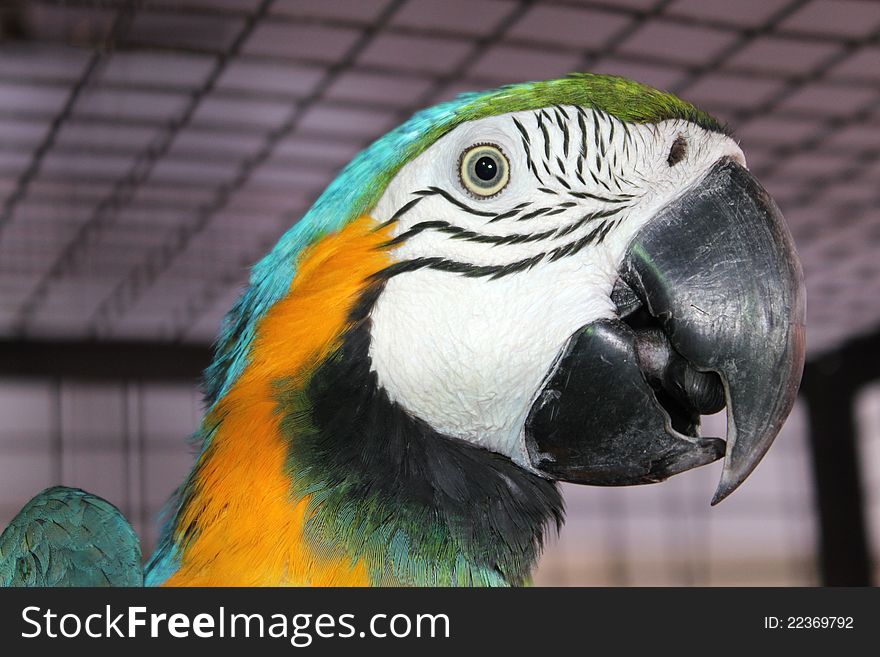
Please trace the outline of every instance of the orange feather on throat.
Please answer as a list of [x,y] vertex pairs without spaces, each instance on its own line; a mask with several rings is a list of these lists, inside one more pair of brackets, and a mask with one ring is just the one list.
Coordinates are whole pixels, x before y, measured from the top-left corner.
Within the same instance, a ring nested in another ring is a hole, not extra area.
[[257,328],[251,362],[231,389],[204,420],[206,430],[214,436],[197,463],[193,491],[177,519],[175,536],[181,546],[179,570],[165,582],[165,586],[275,586],[279,585],[354,586],[370,584],[365,567],[344,556],[320,554],[305,540],[304,529],[309,498],[296,495],[296,483],[286,471],[289,446],[281,431],[276,388],[278,380],[305,386],[311,372],[337,347],[353,309],[368,286],[371,277],[393,263],[385,245],[392,227],[384,227],[365,215],[310,247],[301,255],[289,293],[266,313]]

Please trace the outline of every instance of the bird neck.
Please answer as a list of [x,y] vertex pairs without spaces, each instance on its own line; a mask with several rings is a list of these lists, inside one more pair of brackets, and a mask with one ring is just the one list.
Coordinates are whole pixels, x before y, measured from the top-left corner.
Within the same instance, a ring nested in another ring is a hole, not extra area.
[[283,432],[289,443],[288,469],[304,494],[309,496],[310,517],[304,528],[307,538],[320,552],[337,554],[365,567],[372,585],[520,585],[526,583],[540,552],[548,525],[561,524],[562,503],[556,484],[526,471],[506,457],[440,433],[390,400],[369,365],[369,321],[365,313],[347,334],[339,350],[316,371],[304,393],[295,388],[279,395]]
[[[436,585],[501,586],[526,584],[540,554],[547,527],[561,525],[562,503],[556,484],[523,469],[504,456],[440,433],[390,400],[369,364],[368,320],[356,322],[336,348],[305,382],[298,376],[278,380],[259,397],[234,398],[211,430],[213,438],[197,464],[186,487],[163,554],[178,554],[174,573],[165,583],[171,585]],[[159,570],[147,582],[160,583]]]
[[369,359],[369,314],[382,283],[367,284],[391,262],[381,246],[389,237],[367,216],[319,243],[301,258],[289,295],[272,306],[258,324],[249,364],[232,387],[208,412],[201,428],[202,450],[193,469],[176,496],[160,545],[147,567],[146,584],[187,585],[515,585],[525,583],[539,554],[547,526],[561,523],[562,502],[555,484],[520,468],[506,457],[439,433],[392,402],[378,384]]

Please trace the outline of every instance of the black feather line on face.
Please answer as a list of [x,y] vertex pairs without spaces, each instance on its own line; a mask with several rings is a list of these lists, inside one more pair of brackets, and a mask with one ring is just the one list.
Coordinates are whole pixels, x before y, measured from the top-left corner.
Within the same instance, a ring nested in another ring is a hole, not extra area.
[[595,149],[598,151],[600,150],[600,140],[598,120],[597,114],[594,111],[594,119],[592,123],[593,130],[594,144]]
[[576,231],[585,225],[596,220],[610,217],[623,211],[627,207],[619,207],[615,209],[587,214],[563,228],[557,229],[554,237],[562,237],[570,234]]
[[433,264],[442,262],[444,258],[436,257],[424,257],[415,259],[405,260],[394,263],[374,274],[370,278],[372,282],[381,282],[398,275],[426,268]]
[[421,201],[425,196],[418,196],[402,206],[394,213],[390,219],[378,226],[376,230],[380,230],[387,227],[396,222]]
[[[607,149],[608,145],[601,130],[599,130],[600,145],[600,149],[603,159],[607,154]],[[597,125],[601,119],[605,119],[610,125],[611,121],[611,117],[603,112],[599,111],[597,114],[598,120],[596,121]]]
[[550,160],[550,140],[549,133],[543,119],[544,112],[542,111],[537,113],[537,125],[541,132],[543,138],[544,150],[544,156],[545,160]]
[[[613,209],[586,214],[568,225],[560,228],[555,228],[536,233],[516,233],[504,235],[496,235],[484,234],[439,220],[424,221],[416,224],[400,235],[382,244],[380,248],[394,247],[427,230],[449,235],[452,239],[496,246],[532,243],[566,236],[576,231],[588,223],[600,219],[608,218],[620,213],[630,206],[620,206]],[[560,204],[552,209],[540,208],[537,214],[532,213],[527,218],[556,216],[577,205],[576,203],[569,201]],[[525,204],[521,205],[505,214],[512,216],[519,212]],[[618,225],[619,220],[613,224]]]
[[[421,257],[392,264],[373,276],[377,280],[386,280],[397,275],[426,268],[454,273],[470,277],[486,277],[494,279],[528,270],[540,263],[546,258],[551,262],[577,253],[585,247],[594,243],[601,236],[602,240],[617,223],[605,221],[587,235],[547,252],[543,252],[511,263],[499,265],[478,265],[456,261],[438,257]],[[588,215],[578,221],[582,224],[598,217]],[[453,232],[459,229],[454,228]]]
[[549,254],[549,259],[552,263],[564,257],[573,255],[577,253],[585,247],[593,243],[601,233],[605,227],[604,223],[583,237],[553,250]]
[[[609,117],[609,122],[610,126],[608,143],[613,146],[614,134],[614,130],[616,121],[613,118]],[[603,154],[604,156],[604,151]]]
[[524,234],[494,235],[486,235],[477,233],[473,231],[468,231],[461,229],[455,232],[451,226],[449,229],[442,229],[438,232],[447,232],[454,233],[451,239],[457,239],[477,243],[489,244],[493,246],[510,245],[529,243],[547,240],[555,236],[556,230],[550,230],[538,233]]
[[525,208],[531,205],[531,201],[519,204],[510,210],[496,215],[487,223],[492,223],[506,219],[511,218],[517,215]]
[[[608,192],[612,192],[611,191],[610,187],[602,180],[598,178],[593,170],[590,170],[590,174],[595,183],[605,188]],[[616,202],[622,202],[621,200]]]
[[544,184],[541,178],[533,159],[530,146],[531,142],[528,132],[520,122],[515,117],[511,117],[514,123],[521,135],[521,139],[526,158],[527,169],[531,171],[540,184]]
[[554,109],[553,110],[555,118],[556,123],[560,130],[562,130],[564,123],[563,118],[558,105],[554,105]]
[[477,216],[487,217],[491,217],[495,216],[495,212],[481,211],[471,207],[455,198],[448,192],[440,188],[432,186],[425,190],[421,190],[414,193],[422,196],[435,195],[439,195],[446,200],[464,211]]
[[563,134],[563,155],[566,159],[568,157],[570,140],[570,135],[568,126],[567,115],[564,121],[558,107],[556,110],[557,118],[557,123]]
[[451,225],[447,222],[438,220],[420,222],[414,225],[409,229],[396,237],[381,244],[376,248],[383,249],[400,245],[416,235],[426,230],[449,227]]
[[621,122],[621,125],[624,131],[624,138],[623,143],[625,156],[629,159],[630,153],[629,148],[632,141],[632,136],[626,122]]
[[530,139],[529,135],[527,131],[521,123],[514,117],[512,117],[513,122],[519,131],[525,143],[530,144]]
[[624,136],[624,141],[627,142],[631,141],[632,137],[629,127],[626,121],[621,121],[621,126],[624,132],[625,138]]
[[523,138],[522,142],[526,157],[527,167],[533,174],[539,183],[543,184],[543,181],[538,173],[531,155],[531,151],[527,142]]
[[585,110],[581,106],[576,106],[576,110],[578,117],[578,124],[581,134],[581,151],[585,154],[587,149],[588,135],[587,136],[586,123],[587,115]]
[[567,175],[563,160],[561,158],[557,157],[556,159],[557,165],[561,171],[562,175]]
[[596,244],[601,244],[611,229],[617,226],[619,222],[615,221],[616,222],[609,222],[605,225],[603,225]]
[[615,204],[626,203],[626,201],[634,198],[630,195],[620,195],[613,197],[602,196],[586,192],[580,192],[570,191],[569,195],[576,198],[583,199],[590,199],[610,204]]
[[490,219],[489,223],[492,223],[504,220],[516,216],[521,211],[514,209],[506,212],[501,213]]
[[544,182],[539,173],[537,167],[534,163],[530,158],[528,161],[529,170],[530,169],[538,182],[543,185]]
[[[450,235],[452,239],[477,243],[489,244],[494,246],[523,244],[547,240],[569,234],[584,224],[588,218],[596,218],[597,215],[588,215],[574,224],[561,229],[551,229],[536,233],[516,233],[504,235],[494,235],[484,234],[442,222],[424,222],[415,226],[408,232],[407,239],[425,230],[429,230]],[[565,208],[557,208],[545,216],[562,213]]]
[[526,221],[534,218],[548,212],[553,208],[550,207],[543,207],[525,214],[519,217],[517,221]]

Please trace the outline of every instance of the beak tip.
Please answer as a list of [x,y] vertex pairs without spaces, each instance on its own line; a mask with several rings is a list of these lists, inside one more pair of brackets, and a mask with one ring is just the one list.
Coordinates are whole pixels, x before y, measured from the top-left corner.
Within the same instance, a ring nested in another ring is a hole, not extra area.
[[716,490],[710,503],[710,506],[716,506],[728,496],[732,491],[724,488],[720,485]]
[[730,460],[726,461],[723,468],[721,478],[711,501],[711,506],[715,506],[724,500],[734,492],[748,477],[760,459],[756,459],[752,463],[751,467],[747,467],[743,470],[735,472],[730,466]]
[[722,480],[719,484],[711,500],[710,505],[714,507],[729,496],[738,486],[738,484],[731,485],[731,483],[725,481],[722,477]]

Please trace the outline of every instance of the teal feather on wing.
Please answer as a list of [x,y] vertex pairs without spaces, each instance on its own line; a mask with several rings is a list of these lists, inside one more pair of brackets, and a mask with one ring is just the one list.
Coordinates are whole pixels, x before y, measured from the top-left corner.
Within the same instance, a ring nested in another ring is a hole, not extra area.
[[32,499],[13,520],[0,537],[0,586],[143,586],[143,573],[139,540],[131,526],[118,509],[107,501],[78,489],[53,486]]

